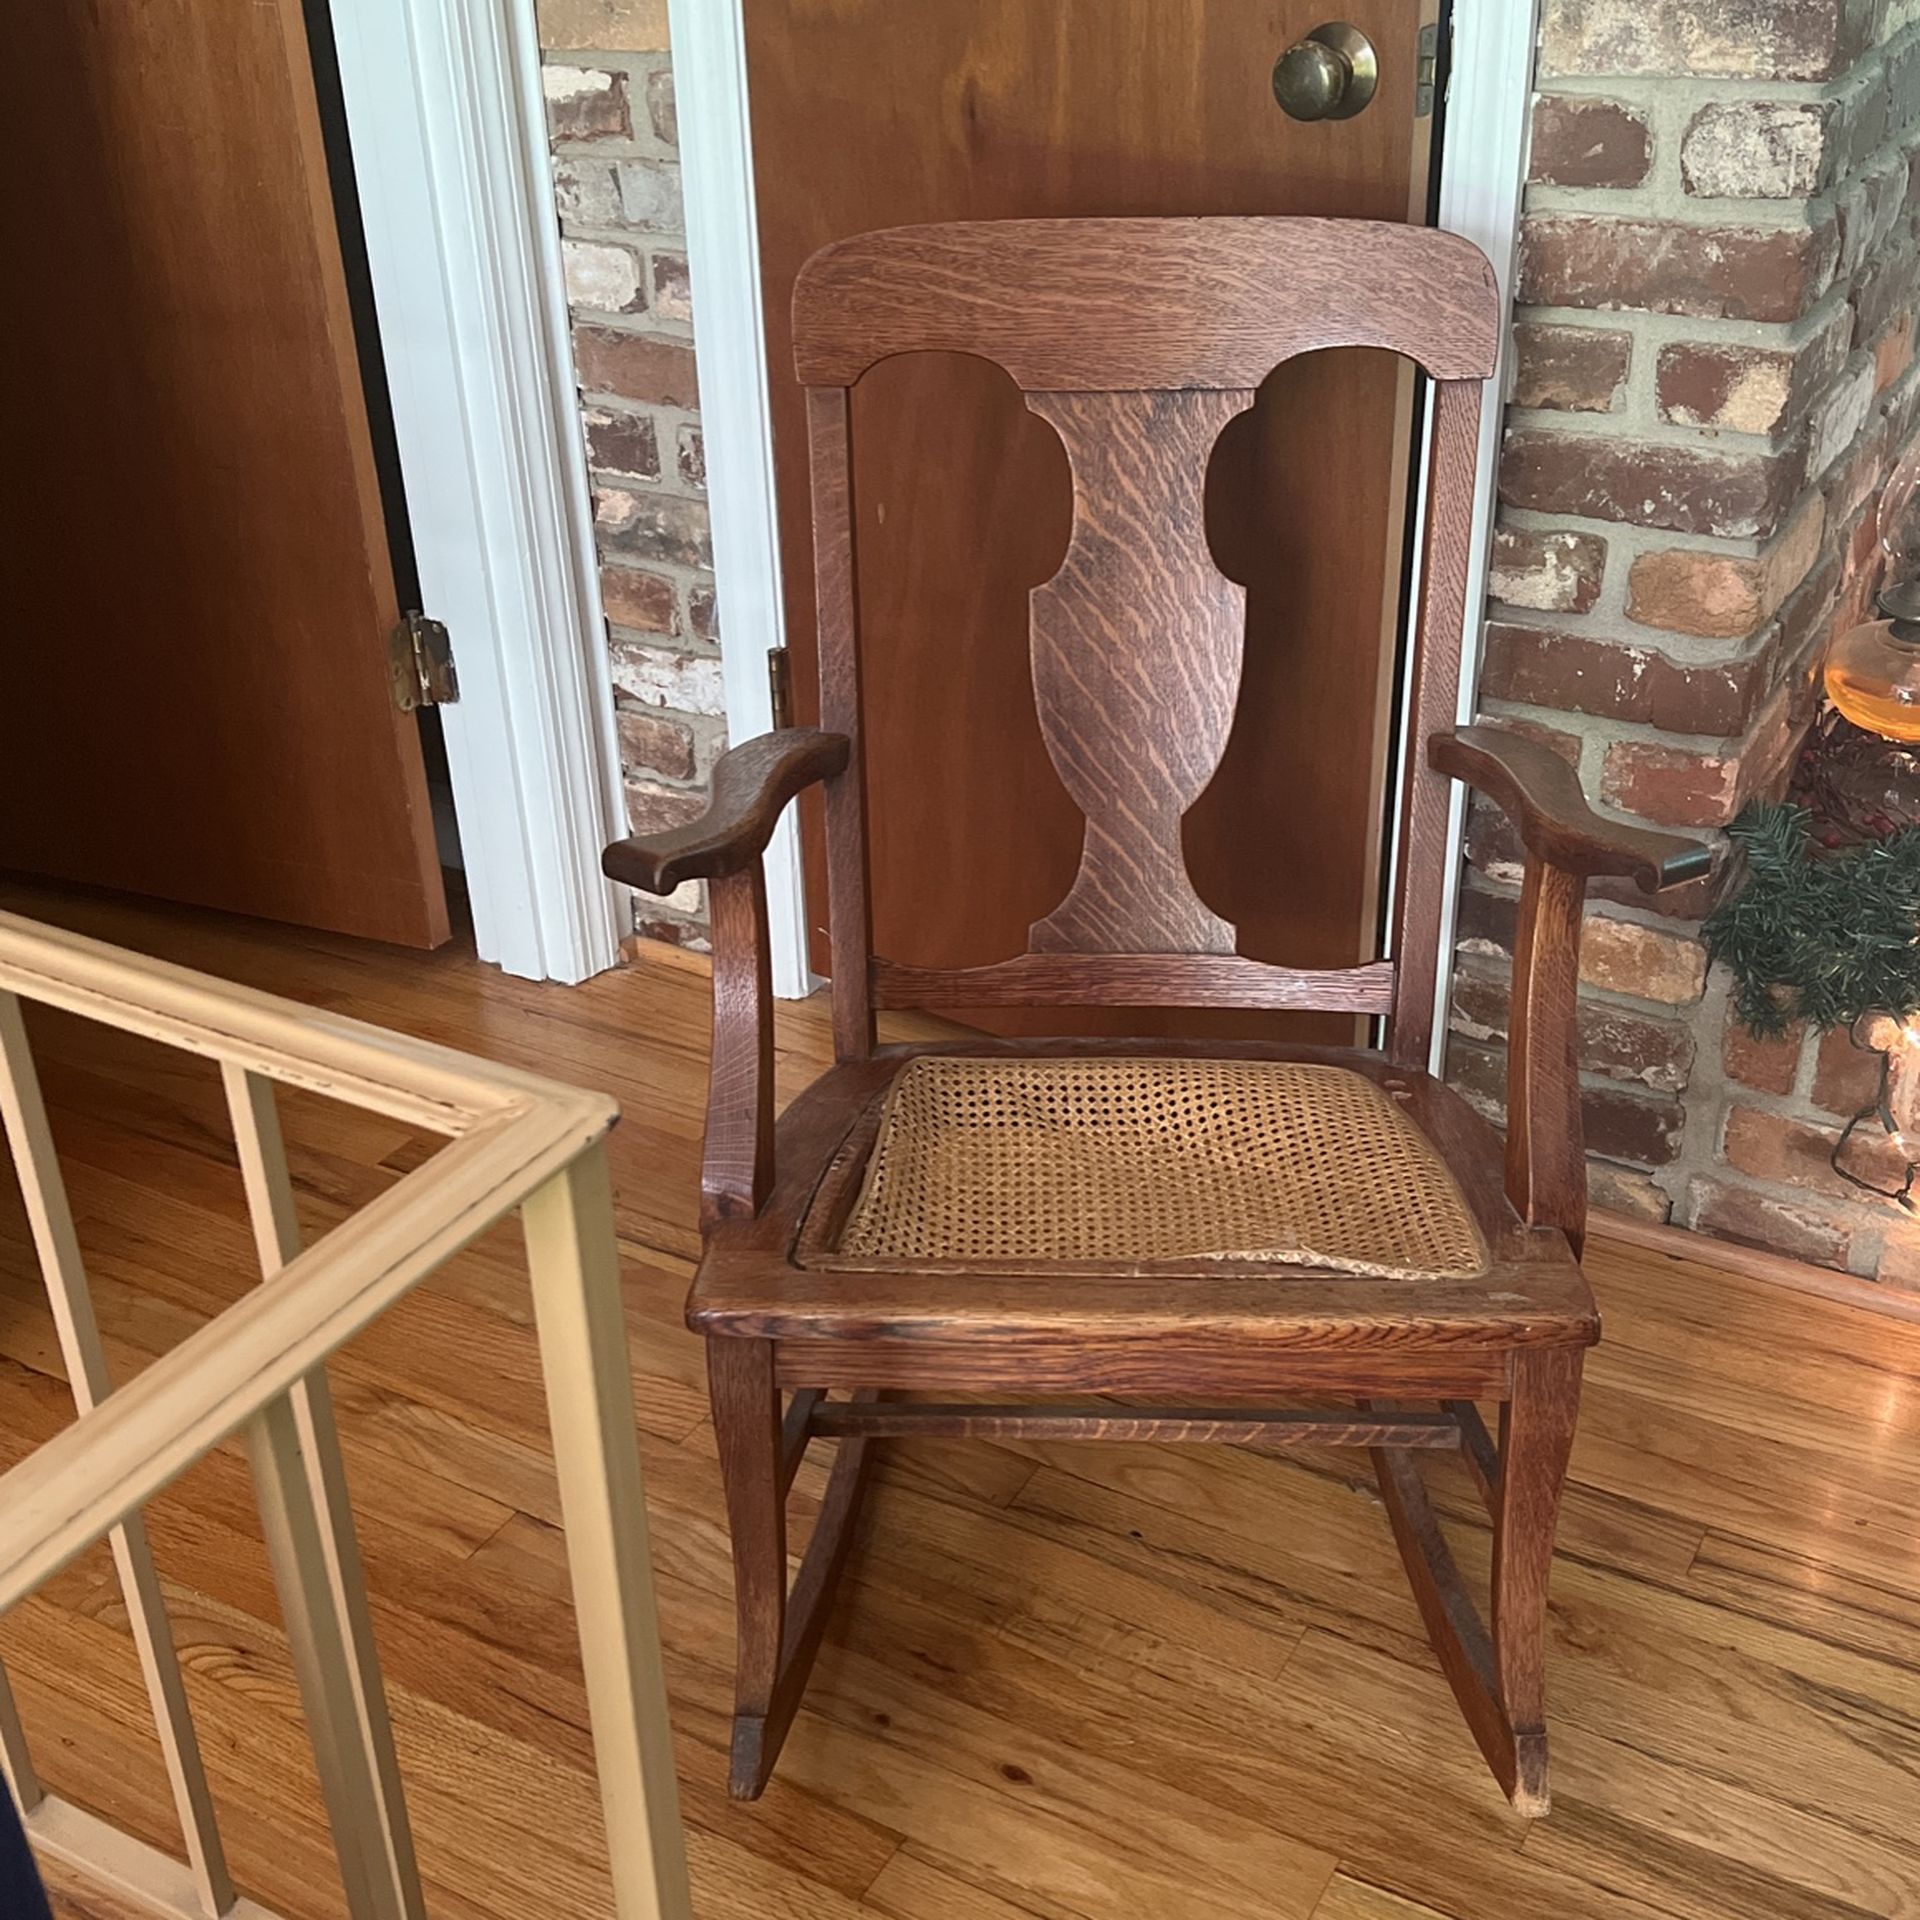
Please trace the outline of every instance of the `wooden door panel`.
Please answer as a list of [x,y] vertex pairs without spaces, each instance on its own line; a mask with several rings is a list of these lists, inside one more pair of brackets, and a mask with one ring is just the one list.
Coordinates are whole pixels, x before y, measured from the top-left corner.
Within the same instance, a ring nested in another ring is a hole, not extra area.
[[[1272,101],[1270,71],[1282,50],[1329,16],[1318,0],[1106,0],[1097,7],[1010,0],[745,0],[789,630],[799,712],[817,710],[803,402],[791,370],[788,305],[799,264],[819,245],[852,232],[920,220],[1065,215],[1316,213],[1405,220],[1424,207],[1428,122],[1414,119],[1414,43],[1429,0],[1367,0],[1343,11],[1381,52],[1379,94],[1347,122],[1294,123]],[[1031,923],[1057,905],[1076,867],[1083,823],[1040,745],[1027,656],[1027,592],[1056,565],[1068,533],[1067,477],[1061,450],[1003,375],[958,356],[916,356],[879,365],[854,390],[853,433],[876,952],[920,965],[975,965],[1023,950]],[[1248,587],[1247,655],[1240,706],[1222,769],[1184,823],[1189,864],[1201,898],[1239,926],[1242,952],[1294,964],[1343,964],[1377,952],[1380,852],[1412,394],[1410,376],[1384,354],[1318,354],[1278,370],[1214,453],[1208,523],[1217,560]],[[1148,1031],[1274,1031],[1268,1016],[1170,1013],[1091,1015],[1085,1025]],[[816,924],[825,926],[824,861],[809,832],[809,886]],[[994,1018],[1005,1030],[1060,1028],[1047,1011]],[[1181,288],[1142,285],[1141,302],[1181,299]]]
[[0,238],[11,266],[5,412],[10,500],[9,646],[0,714],[0,865],[416,945],[438,944],[448,930],[416,723],[391,705],[384,656],[396,602],[303,25],[296,0],[241,6],[178,0],[47,0],[6,11],[0,47],[7,75]]

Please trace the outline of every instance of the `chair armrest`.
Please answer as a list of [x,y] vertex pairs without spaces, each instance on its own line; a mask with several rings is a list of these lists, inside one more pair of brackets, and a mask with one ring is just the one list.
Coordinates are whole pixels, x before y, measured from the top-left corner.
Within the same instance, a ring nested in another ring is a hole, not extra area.
[[846,767],[851,746],[845,735],[814,729],[788,729],[754,738],[724,752],[714,764],[707,811],[682,827],[616,841],[603,852],[603,872],[611,879],[664,898],[689,879],[717,880],[741,872],[762,855],[782,810],[803,788],[840,773]]
[[1472,726],[1433,735],[1428,742],[1429,763],[1435,770],[1458,779],[1493,799],[1515,826],[1530,856],[1578,877],[1615,876],[1632,878],[1644,892],[1655,893],[1710,872],[1716,850],[1691,838],[1630,826],[1602,817],[1591,810],[1574,769],[1543,745],[1502,729]]

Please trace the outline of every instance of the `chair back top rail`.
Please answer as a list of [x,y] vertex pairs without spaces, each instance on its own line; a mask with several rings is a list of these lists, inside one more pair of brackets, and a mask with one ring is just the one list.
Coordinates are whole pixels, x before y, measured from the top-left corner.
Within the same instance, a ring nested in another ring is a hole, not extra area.
[[[1219,769],[1238,711],[1245,637],[1245,589],[1216,566],[1207,535],[1206,478],[1217,439],[1280,361],[1325,347],[1375,347],[1411,358],[1437,382],[1410,717],[1415,740],[1455,719],[1481,382],[1495,371],[1500,317],[1495,278],[1483,254],[1459,235],[1383,222],[1290,218],[978,221],[886,229],[830,244],[802,267],[794,297],[795,364],[810,397],[822,724],[854,741],[855,754],[826,794],[836,1040],[843,1057],[870,1047],[873,1007],[1054,1004],[1240,1007],[1390,1013],[1397,1060],[1425,1051],[1437,937],[1448,783],[1409,754],[1392,950],[1400,960],[1311,974],[1238,955],[1236,929],[1199,898],[1186,864],[1181,823]],[[1055,575],[1030,593],[1030,655],[1036,715],[1050,762],[1085,823],[1079,866],[1065,897],[1031,926],[1025,955],[965,972],[904,967],[871,956],[862,764],[857,540],[848,389],[879,359],[924,350],[975,353],[1003,366],[1059,437],[1073,480],[1072,536]],[[1142,287],[1178,287],[1178,299],[1143,298]]]
[[[1498,301],[1492,268],[1474,244],[1454,234],[1389,222],[1295,217],[1203,217],[963,222],[882,229],[835,242],[810,257],[797,278],[793,302],[796,370],[806,386],[848,386],[879,359],[906,352],[961,351],[994,360],[1026,391],[1254,390],[1283,359],[1328,347],[1376,347],[1403,354],[1440,380],[1491,378],[1497,347]],[[1182,289],[1185,297],[1147,297],[1143,289]]]

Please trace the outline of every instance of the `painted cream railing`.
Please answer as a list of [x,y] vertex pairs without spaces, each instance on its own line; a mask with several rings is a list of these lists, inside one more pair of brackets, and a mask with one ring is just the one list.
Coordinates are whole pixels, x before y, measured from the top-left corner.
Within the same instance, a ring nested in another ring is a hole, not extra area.
[[[140,1509],[228,1435],[242,1432],[352,1920],[419,1920],[425,1914],[324,1370],[329,1355],[492,1224],[517,1208],[522,1217],[618,1920],[682,1920],[690,1913],[659,1649],[604,1139],[617,1111],[610,1100],[0,914],[0,1106],[78,1409],[76,1421],[0,1478],[0,1611],[9,1608],[103,1536],[110,1541],[180,1820],[185,1864],[42,1789],[5,1673],[0,1671],[0,1758],[37,1847],[172,1920],[273,1920],[232,1887]],[[117,1391],[113,1389],[20,1010],[25,998],[219,1061],[262,1269],[262,1284]],[[311,1090],[449,1137],[450,1143],[366,1207],[303,1250],[276,1113],[276,1082]]]

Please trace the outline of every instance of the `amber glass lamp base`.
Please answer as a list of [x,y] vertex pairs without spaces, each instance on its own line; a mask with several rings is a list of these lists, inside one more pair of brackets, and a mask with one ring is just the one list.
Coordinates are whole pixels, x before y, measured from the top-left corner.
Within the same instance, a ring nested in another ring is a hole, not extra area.
[[1834,641],[1824,665],[1825,690],[1833,705],[1851,722],[1882,737],[1908,743],[1920,742],[1920,622],[1884,619],[1857,626]]

